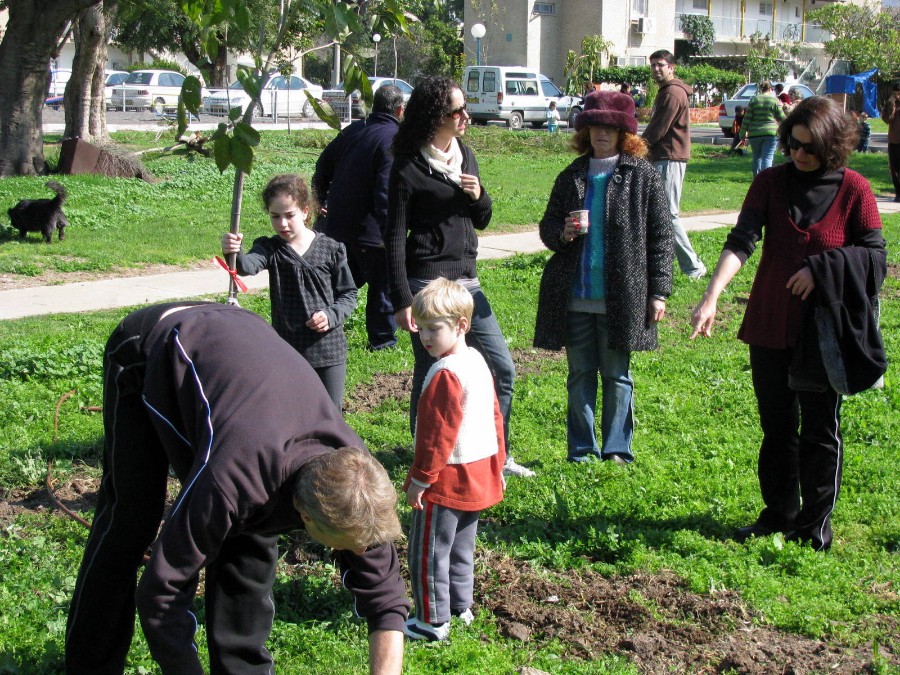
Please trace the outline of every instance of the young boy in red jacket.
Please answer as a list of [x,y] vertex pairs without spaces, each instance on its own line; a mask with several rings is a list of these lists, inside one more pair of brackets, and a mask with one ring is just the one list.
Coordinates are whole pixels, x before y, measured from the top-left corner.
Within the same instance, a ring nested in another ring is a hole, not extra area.
[[502,501],[504,486],[502,471],[505,459],[503,421],[490,372],[480,352],[466,345],[465,334],[469,328],[473,311],[472,295],[459,283],[438,277],[414,297],[411,309],[423,346],[436,361],[426,376],[418,405],[414,461],[404,485],[408,503],[414,509],[409,541],[409,569],[416,609],[415,617],[406,622],[405,634],[412,639],[443,640],[449,636],[451,616],[458,616],[467,626],[472,620],[475,542],[479,513]]

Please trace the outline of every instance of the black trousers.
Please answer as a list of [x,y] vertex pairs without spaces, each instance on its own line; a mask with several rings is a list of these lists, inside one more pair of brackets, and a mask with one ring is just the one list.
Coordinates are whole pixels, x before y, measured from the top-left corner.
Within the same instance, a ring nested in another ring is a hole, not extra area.
[[396,344],[397,340],[393,306],[390,300],[386,254],[384,247],[355,246],[348,245],[347,249],[349,266],[357,289],[368,283],[367,299],[365,311],[367,336],[370,349],[375,350],[387,348]]
[[[144,554],[156,537],[164,511],[169,465],[167,454],[143,402],[144,374],[154,365],[146,363],[144,340],[166,310],[188,302],[149,307],[125,317],[107,342],[104,363],[104,444],[103,473],[94,517],[69,610],[66,637],[66,673],[122,674],[134,629],[136,579]],[[215,561],[206,568],[205,586],[207,639],[211,673],[273,673],[273,660],[265,647],[275,614],[271,594],[277,560],[277,535],[244,534],[228,538]],[[194,664],[174,665],[163,649],[149,645],[164,673],[201,673]]]
[[788,373],[792,357],[791,349],[772,349],[750,346],[750,361],[763,438],[759,453],[758,474],[764,508],[756,521],[761,525],[776,531],[795,534],[796,538],[810,542],[818,550],[829,549],[832,539],[830,519],[838,496],[842,474],[843,444],[840,428],[841,396],[832,389],[822,392],[794,391],[788,385]]
[[895,194],[895,199],[900,198],[900,143],[889,143],[887,150],[890,174]]

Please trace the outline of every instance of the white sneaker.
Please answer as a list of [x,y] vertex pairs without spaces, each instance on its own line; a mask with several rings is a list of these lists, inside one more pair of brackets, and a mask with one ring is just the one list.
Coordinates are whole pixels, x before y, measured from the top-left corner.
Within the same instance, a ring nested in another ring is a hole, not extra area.
[[474,616],[469,607],[463,611],[455,615],[466,627],[470,626],[474,621]]
[[502,472],[504,476],[534,477],[537,474],[532,470],[519,464],[512,459],[508,459],[505,464]]
[[706,266],[701,263],[700,267],[695,270],[687,275],[692,281],[697,281],[701,279],[706,276],[707,272]]
[[448,638],[450,630],[450,623],[448,622],[437,626],[421,621],[416,618],[411,618],[404,624],[404,634],[411,639],[433,641],[442,641]]

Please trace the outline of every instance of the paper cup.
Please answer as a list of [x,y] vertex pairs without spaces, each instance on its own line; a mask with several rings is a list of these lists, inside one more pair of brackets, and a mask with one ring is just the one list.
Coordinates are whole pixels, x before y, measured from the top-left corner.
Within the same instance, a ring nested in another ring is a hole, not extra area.
[[578,222],[578,234],[585,234],[589,228],[589,210],[574,210],[570,212],[570,216]]

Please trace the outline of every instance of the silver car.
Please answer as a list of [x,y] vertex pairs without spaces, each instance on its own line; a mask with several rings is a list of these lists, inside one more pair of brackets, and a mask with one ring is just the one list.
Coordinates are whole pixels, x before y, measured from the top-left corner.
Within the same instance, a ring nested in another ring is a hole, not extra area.
[[[738,105],[746,108],[750,101],[757,93],[757,83],[745,84],[731,99],[726,99],[719,107],[719,125],[724,135],[729,138],[733,137],[732,126],[734,121],[735,109]],[[803,99],[817,95],[814,91],[807,86],[802,84],[783,84],[786,92],[796,88],[801,94]],[[773,90],[776,83],[772,82]]]
[[[328,103],[334,110],[340,119],[347,119],[347,95],[344,91],[343,81],[334,89],[325,90],[322,94],[322,100]],[[368,77],[373,92],[385,84],[392,85],[398,87],[402,93],[405,102],[409,100],[413,89],[412,85],[401,79],[386,77]],[[353,119],[363,117],[363,110],[359,90],[352,92],[350,98]]]
[[[304,92],[308,90],[314,99],[321,99],[323,88],[297,75],[287,77],[276,73],[270,77],[262,90],[260,99],[254,112],[254,116],[285,116],[310,118],[314,112],[311,104]],[[234,81],[227,90],[213,90],[203,101],[202,110],[208,114],[217,115],[227,115],[230,109],[239,108],[244,111],[250,103],[250,98],[239,81]]]

